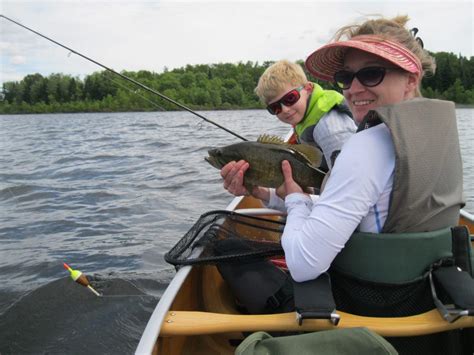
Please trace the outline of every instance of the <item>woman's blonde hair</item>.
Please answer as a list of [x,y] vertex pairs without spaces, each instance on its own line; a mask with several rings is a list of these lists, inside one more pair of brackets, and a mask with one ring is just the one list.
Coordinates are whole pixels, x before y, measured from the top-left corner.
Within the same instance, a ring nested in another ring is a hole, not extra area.
[[[368,20],[359,25],[356,24],[343,27],[337,31],[334,37],[334,41],[344,40],[361,35],[377,35],[388,40],[396,41],[405,47],[418,57],[422,65],[422,76],[434,74],[436,67],[435,60],[423,47],[422,41],[418,38],[409,30],[405,26],[409,19],[407,15],[400,15],[390,19],[379,18]],[[418,87],[416,96],[422,96]]]
[[295,87],[305,85],[308,81],[307,77],[302,68],[299,64],[293,63],[286,60],[282,60],[273,64],[265,70],[259,79],[257,87],[255,88],[255,92],[260,99],[264,104],[268,104],[272,100],[289,84]]

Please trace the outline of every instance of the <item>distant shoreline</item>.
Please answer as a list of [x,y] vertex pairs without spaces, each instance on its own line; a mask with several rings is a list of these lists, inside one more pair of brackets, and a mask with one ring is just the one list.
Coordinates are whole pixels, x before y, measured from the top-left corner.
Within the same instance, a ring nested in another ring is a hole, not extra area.
[[[155,112],[159,113],[164,112],[188,112],[185,110],[173,109],[164,111],[160,110],[152,111],[154,110],[140,111],[86,111],[64,112],[54,112],[32,113],[0,113],[0,116],[4,116],[23,115],[43,115],[66,114],[89,114],[112,113],[124,113],[129,112],[136,113]],[[219,111],[238,111],[259,110],[266,111],[265,108],[225,108],[209,109],[195,109],[194,111],[198,112]],[[474,109],[474,104],[461,104],[455,103],[455,109]]]

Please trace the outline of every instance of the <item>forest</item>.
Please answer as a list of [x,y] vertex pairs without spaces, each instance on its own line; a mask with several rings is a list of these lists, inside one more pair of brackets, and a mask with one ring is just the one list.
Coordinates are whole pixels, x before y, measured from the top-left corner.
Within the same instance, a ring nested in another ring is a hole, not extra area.
[[[50,74],[47,78],[37,73],[25,76],[21,81],[3,83],[0,95],[0,114],[51,113],[96,112],[158,111],[179,110],[177,106],[104,69],[81,78],[59,73]],[[260,76],[272,62],[256,63],[248,62],[193,65],[171,70],[165,68],[162,74],[143,70],[135,72],[125,71],[120,73],[194,110],[258,109],[264,107],[259,101],[254,91]],[[422,82],[422,93],[424,97],[450,100],[459,104],[474,105],[474,57],[467,58],[453,53],[438,52],[431,54],[435,57],[437,66],[436,73],[430,77],[425,77]],[[335,89],[331,83],[319,82],[307,73],[310,80],[318,82],[325,88]],[[298,63],[304,68],[303,60]]]

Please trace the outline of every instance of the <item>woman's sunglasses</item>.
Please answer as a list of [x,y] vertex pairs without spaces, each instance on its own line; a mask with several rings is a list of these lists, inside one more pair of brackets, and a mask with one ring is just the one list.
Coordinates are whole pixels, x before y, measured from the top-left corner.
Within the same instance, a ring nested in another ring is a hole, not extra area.
[[279,100],[275,102],[268,105],[267,109],[271,115],[277,115],[282,112],[282,105],[289,107],[295,104],[300,98],[300,92],[304,87],[305,86],[301,86],[297,88],[292,90],[287,93]]
[[374,87],[380,84],[383,80],[386,74],[386,70],[403,70],[399,68],[372,67],[365,67],[355,72],[344,70],[339,71],[334,74],[334,81],[338,87],[344,90],[348,90],[351,86],[354,78],[357,78],[359,82],[363,85],[367,87]]

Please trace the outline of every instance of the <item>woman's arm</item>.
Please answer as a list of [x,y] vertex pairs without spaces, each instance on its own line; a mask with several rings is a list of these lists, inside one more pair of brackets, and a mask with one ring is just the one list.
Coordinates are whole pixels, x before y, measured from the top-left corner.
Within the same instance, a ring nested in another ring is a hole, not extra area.
[[384,124],[369,130],[356,134],[348,142],[339,156],[327,184],[318,201],[313,204],[308,196],[298,193],[289,193],[285,199],[288,214],[287,221],[282,238],[282,242],[288,267],[293,278],[297,281],[303,281],[314,279],[327,270],[336,256],[341,250],[363,218],[367,216],[371,207],[375,205],[387,187],[391,189],[391,178],[394,168],[394,153],[392,141],[388,129]]

